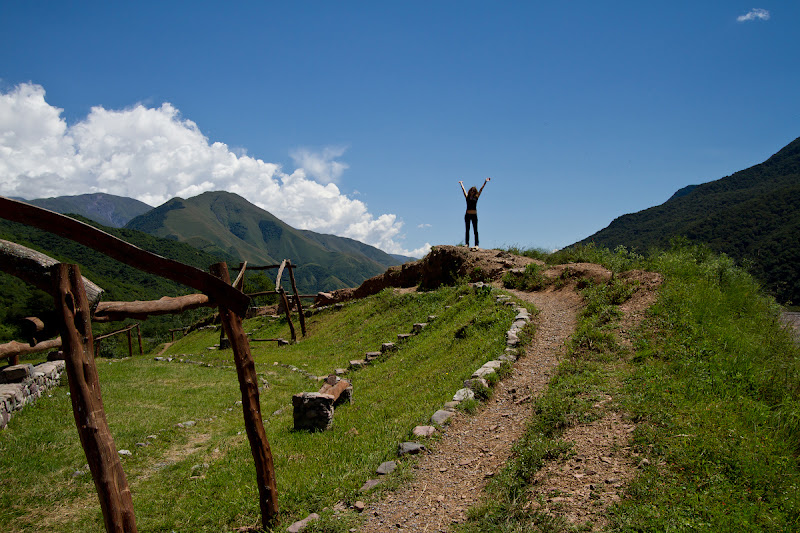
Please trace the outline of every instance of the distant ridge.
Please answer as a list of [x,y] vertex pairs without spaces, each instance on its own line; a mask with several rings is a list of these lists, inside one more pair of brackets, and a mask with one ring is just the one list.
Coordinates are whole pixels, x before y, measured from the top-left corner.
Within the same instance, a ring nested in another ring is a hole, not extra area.
[[187,243],[209,253],[222,253],[256,264],[276,264],[286,257],[299,266],[295,274],[302,291],[313,292],[358,286],[364,280],[381,273],[391,266],[403,262],[376,248],[355,240],[293,228],[270,213],[252,204],[240,196],[229,192],[216,191],[204,193],[189,199],[175,198],[131,220],[125,227],[161,237]]
[[762,163],[712,182],[685,187],[677,192],[664,204],[617,218],[606,228],[582,240],[580,244],[593,243],[610,249],[620,245],[640,250],[667,247],[673,237],[683,236],[694,242],[707,244],[711,249],[728,254],[736,260],[750,264],[750,270],[780,302],[800,304],[800,188],[800,138],[798,138]]
[[106,226],[117,228],[125,226],[131,219],[152,209],[152,207],[140,201],[126,197],[122,197],[104,193],[90,193],[72,196],[65,196],[28,200],[20,199],[24,202],[53,211],[64,214],[72,213],[77,214]]

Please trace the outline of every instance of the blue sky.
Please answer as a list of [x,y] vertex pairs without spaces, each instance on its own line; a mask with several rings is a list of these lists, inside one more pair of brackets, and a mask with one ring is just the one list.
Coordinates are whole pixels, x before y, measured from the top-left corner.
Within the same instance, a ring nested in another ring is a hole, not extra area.
[[389,2],[28,2],[1,0],[0,5],[0,194],[30,198],[97,191],[133,196],[154,205],[176,195],[187,197],[214,188],[233,190],[295,226],[357,238],[391,252],[419,253],[428,245],[462,242],[464,202],[457,181],[478,185],[492,177],[478,205],[481,245],[555,248],[571,244],[607,226],[615,217],[665,202],[678,188],[719,178],[761,162],[800,135],[800,3],[794,1],[743,3],[732,1],[686,2],[475,2],[467,1]]

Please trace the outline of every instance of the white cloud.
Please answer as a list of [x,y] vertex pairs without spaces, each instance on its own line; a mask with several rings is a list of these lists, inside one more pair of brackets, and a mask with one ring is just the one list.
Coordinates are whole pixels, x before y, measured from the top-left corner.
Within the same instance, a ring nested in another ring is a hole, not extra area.
[[426,242],[423,246],[414,250],[406,252],[401,252],[402,255],[418,258],[422,258],[430,252],[432,245]]
[[770,14],[768,10],[758,8],[754,8],[747,13],[736,18],[738,22],[743,22],[757,20],[770,20]]
[[353,238],[392,253],[412,255],[430,245],[411,251],[405,250],[399,241],[403,223],[393,214],[372,215],[364,202],[344,196],[335,183],[349,166],[336,160],[346,152],[344,147],[328,147],[317,153],[304,148],[291,154],[299,168],[290,174],[284,173],[279,165],[250,157],[242,150],[233,150],[223,143],[209,141],[192,121],[181,117],[179,111],[167,102],[155,109],[140,104],[125,110],[109,110],[95,106],[85,119],[71,126],[61,117],[62,110],[46,103],[44,87],[33,84],[22,84],[6,93],[0,92],[0,194],[28,199],[93,192],[102,192],[135,198],[155,207],[175,196],[190,197],[210,190],[226,190],[240,195],[295,227]]
[[343,172],[350,166],[335,160],[343,155],[346,150],[346,147],[325,147],[321,153],[311,151],[305,148],[301,148],[294,151],[290,154],[297,167],[302,168],[314,179],[319,182],[325,184],[338,182]]
[[417,226],[420,229],[426,229],[432,227],[432,225],[428,223],[422,223]]

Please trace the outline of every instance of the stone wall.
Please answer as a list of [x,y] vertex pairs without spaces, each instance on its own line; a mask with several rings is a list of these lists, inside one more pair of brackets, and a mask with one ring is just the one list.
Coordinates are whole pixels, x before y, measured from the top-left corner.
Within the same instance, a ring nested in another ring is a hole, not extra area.
[[66,363],[62,360],[44,362],[35,366],[28,364],[13,365],[0,369],[0,429],[4,429],[11,418],[13,413],[21,409],[26,405],[33,402],[48,390],[59,385]]

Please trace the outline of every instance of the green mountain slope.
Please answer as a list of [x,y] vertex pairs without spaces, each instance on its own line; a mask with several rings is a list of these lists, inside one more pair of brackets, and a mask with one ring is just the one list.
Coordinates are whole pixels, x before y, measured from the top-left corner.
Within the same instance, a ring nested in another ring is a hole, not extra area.
[[393,257],[375,248],[354,240],[295,229],[236,194],[216,190],[189,199],[175,198],[152,210],[131,220],[125,227],[142,231],[164,238],[187,243],[209,253],[224,253],[255,264],[277,264],[283,259],[289,259],[299,267],[294,271],[301,292],[313,292],[356,286],[366,279],[381,273],[389,266],[399,264]]
[[[60,261],[79,264],[83,275],[104,289],[103,301],[155,300],[165,296],[175,296],[197,291],[172,281],[137,270],[82,245],[32,227],[0,219],[0,239],[8,240],[39,251]],[[51,296],[4,272],[0,272],[0,334],[0,341],[19,339],[18,320],[26,316],[38,316],[51,325],[55,323],[53,316],[53,301]],[[204,252],[185,244],[158,238],[135,230],[110,228],[76,217],[141,248],[165,257],[206,270],[210,265],[220,261],[237,262],[229,256]],[[181,316],[153,317],[143,323],[143,331],[146,336],[165,333],[168,328],[183,326]],[[187,322],[192,323],[190,314]]]
[[133,218],[152,209],[149,205],[131,198],[102,193],[93,193],[73,196],[66,196],[28,200],[22,200],[30,204],[63,214],[74,213],[104,225],[116,228],[120,228]]
[[583,240],[579,244],[592,243],[611,248],[621,245],[639,250],[667,246],[672,238],[682,236],[696,242],[706,243],[711,249],[728,254],[736,260],[750,265],[751,271],[780,302],[800,302],[800,187],[800,137],[763,163],[715,181],[682,189],[662,205],[617,218],[606,228]]

